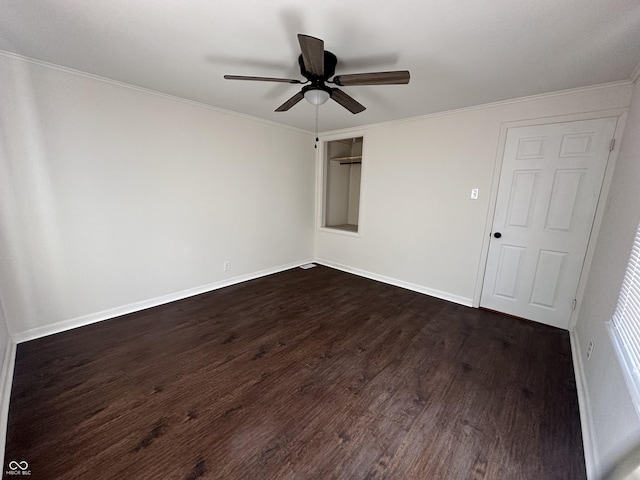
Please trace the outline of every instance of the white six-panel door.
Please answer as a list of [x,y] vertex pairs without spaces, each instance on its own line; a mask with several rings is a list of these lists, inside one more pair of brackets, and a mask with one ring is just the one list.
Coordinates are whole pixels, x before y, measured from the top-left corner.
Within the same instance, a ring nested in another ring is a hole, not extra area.
[[568,327],[597,206],[616,125],[617,118],[601,119],[512,128],[507,131],[504,154],[480,306],[562,328]]

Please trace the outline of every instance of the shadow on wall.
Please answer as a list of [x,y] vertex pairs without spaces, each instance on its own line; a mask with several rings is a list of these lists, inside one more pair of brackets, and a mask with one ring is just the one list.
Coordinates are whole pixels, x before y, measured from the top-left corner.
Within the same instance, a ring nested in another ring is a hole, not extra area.
[[[0,58],[0,83],[5,86],[0,113],[0,135],[3,140],[0,144],[2,160],[0,164],[0,246],[2,266],[0,276],[3,285],[0,296],[6,309],[7,321],[13,318],[29,319],[41,314],[36,311],[34,302],[40,285],[56,285],[51,276],[65,268],[65,259],[61,258],[63,249],[59,248],[61,237],[56,221],[56,205],[53,199],[51,181],[45,145],[41,133],[41,121],[28,63],[6,61]],[[27,256],[34,251],[39,252],[39,258],[35,262]]]

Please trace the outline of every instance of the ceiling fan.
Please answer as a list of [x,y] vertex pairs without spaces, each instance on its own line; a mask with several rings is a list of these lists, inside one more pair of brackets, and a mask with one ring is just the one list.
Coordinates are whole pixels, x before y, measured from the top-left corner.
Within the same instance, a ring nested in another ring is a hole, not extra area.
[[335,101],[354,114],[362,112],[366,108],[350,96],[337,88],[326,86],[330,84],[342,86],[409,84],[410,74],[407,70],[339,75],[334,75],[337,62],[337,57],[331,52],[324,50],[324,41],[308,35],[298,34],[298,39],[302,53],[298,59],[301,75],[306,78],[305,82],[295,79],[232,75],[225,75],[224,79],[275,82],[304,85],[301,90],[274,111],[279,112],[287,111],[304,98],[314,105],[320,105],[331,99]]

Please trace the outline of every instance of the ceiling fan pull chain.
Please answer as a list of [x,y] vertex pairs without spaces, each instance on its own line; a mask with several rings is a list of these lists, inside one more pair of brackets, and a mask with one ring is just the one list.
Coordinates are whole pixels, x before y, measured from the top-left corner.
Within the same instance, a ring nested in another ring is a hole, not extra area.
[[316,148],[317,150],[317,146],[319,141],[318,122],[319,110],[319,105],[316,105],[315,108],[315,130],[316,136],[314,148]]

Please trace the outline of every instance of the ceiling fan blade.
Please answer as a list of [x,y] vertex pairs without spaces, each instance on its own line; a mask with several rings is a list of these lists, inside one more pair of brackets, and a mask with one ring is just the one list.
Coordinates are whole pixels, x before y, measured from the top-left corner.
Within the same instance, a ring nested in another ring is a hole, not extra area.
[[324,41],[320,39],[306,35],[298,34],[298,38],[301,50],[304,66],[309,73],[319,76],[324,76]]
[[230,80],[241,80],[258,81],[275,82],[295,84],[300,84],[304,82],[294,79],[290,79],[267,77],[247,76],[233,75],[224,75],[224,78]]
[[350,96],[338,89],[332,88],[331,98],[338,103],[354,114],[360,113],[366,109],[366,108]]
[[279,107],[274,111],[276,112],[281,112],[289,110],[292,107],[304,98],[303,92],[299,92],[285,102]]
[[403,70],[399,71],[367,73],[340,75],[334,77],[333,81],[336,85],[343,86],[370,85],[408,84],[410,79],[410,74],[408,70]]

